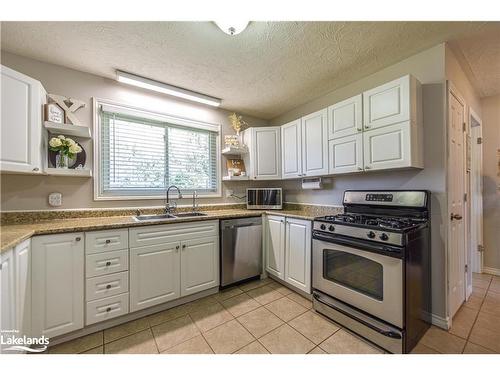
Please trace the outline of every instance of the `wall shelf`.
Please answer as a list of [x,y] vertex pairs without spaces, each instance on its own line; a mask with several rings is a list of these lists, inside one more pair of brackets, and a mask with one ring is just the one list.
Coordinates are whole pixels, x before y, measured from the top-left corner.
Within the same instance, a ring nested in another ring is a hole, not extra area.
[[90,127],[68,124],[61,124],[48,121],[44,121],[44,125],[48,132],[55,135],[61,135],[73,136],[83,138],[91,138]]
[[90,178],[92,175],[92,171],[89,169],[73,169],[51,168],[46,168],[45,170],[45,174],[49,176],[75,177],[79,177]]
[[222,151],[222,155],[240,155],[248,153],[248,151],[247,147],[243,147],[227,146]]
[[225,181],[240,181],[249,180],[249,177],[247,176],[223,176],[222,180]]

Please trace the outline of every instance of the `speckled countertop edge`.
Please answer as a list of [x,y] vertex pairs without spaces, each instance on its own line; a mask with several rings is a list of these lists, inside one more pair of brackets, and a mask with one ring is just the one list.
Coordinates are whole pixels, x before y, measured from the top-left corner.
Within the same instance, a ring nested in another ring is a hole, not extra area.
[[301,208],[302,209],[276,210],[271,211],[261,210],[231,209],[225,210],[207,211],[203,211],[207,216],[171,219],[162,221],[136,222],[131,215],[125,216],[93,217],[58,219],[39,221],[35,223],[1,225],[0,230],[0,253],[15,246],[20,243],[36,235],[52,234],[85,231],[102,230],[142,226],[159,225],[198,221],[260,216],[265,213],[269,214],[309,220],[311,220],[320,214],[332,214],[340,212],[341,208],[329,207],[326,211],[323,207],[320,213],[318,209],[309,210]]

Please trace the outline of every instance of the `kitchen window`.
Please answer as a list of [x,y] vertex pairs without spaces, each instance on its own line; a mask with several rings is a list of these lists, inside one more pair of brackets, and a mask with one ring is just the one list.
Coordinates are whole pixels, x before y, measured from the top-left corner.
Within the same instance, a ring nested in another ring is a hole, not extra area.
[[219,125],[201,123],[113,105],[96,105],[98,128],[94,130],[98,137],[98,152],[96,164],[97,168],[96,199],[163,199],[167,186],[176,185],[186,194],[196,190],[200,196],[220,196],[219,167],[218,153],[219,147]]

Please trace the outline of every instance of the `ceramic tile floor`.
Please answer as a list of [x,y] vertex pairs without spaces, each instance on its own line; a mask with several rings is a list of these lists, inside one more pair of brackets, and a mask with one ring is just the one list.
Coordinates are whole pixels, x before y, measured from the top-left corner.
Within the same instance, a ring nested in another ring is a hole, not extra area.
[[[270,279],[252,282],[220,292],[214,295],[68,342],[49,348],[49,353],[111,354],[127,353],[148,354],[209,354],[216,353],[259,354],[278,353],[289,354],[382,353],[382,351],[314,312],[311,301]],[[479,353],[500,352],[500,328],[494,325],[500,321],[500,278],[482,275],[474,275],[474,292],[471,298],[458,313],[453,329],[449,332],[432,327],[413,351],[417,353]]]

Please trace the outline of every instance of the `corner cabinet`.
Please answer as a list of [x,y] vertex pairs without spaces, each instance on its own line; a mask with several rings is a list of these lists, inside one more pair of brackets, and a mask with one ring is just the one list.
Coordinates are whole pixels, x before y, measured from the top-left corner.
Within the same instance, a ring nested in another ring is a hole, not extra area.
[[243,156],[248,175],[250,179],[259,180],[266,180],[281,179],[281,127],[263,127],[261,128],[249,128],[242,132],[243,143],[248,147],[249,152]]
[[268,215],[264,219],[264,238],[265,268],[268,273],[301,290],[307,293],[311,293],[311,221],[305,220]]
[[39,236],[32,238],[32,311],[32,335],[37,336],[44,335],[50,338],[55,337],[84,327],[84,237],[83,233],[71,233],[69,234],[60,234]]
[[46,93],[40,82],[23,74],[1,65],[1,124],[0,171],[6,173],[39,174],[43,173],[45,163],[46,133],[42,125],[43,106],[46,102]]

